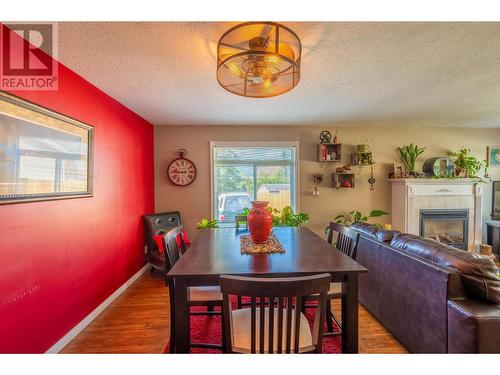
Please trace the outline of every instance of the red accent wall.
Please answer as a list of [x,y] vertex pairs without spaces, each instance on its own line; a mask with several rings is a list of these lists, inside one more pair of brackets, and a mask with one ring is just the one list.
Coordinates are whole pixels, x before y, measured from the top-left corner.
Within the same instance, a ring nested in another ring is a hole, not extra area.
[[36,353],[45,352],[135,273],[145,264],[143,234],[141,215],[154,211],[153,150],[153,126],[143,119],[66,67],[59,64],[59,91],[20,91],[11,93],[94,126],[94,196],[89,198],[70,199],[0,206],[0,353]]

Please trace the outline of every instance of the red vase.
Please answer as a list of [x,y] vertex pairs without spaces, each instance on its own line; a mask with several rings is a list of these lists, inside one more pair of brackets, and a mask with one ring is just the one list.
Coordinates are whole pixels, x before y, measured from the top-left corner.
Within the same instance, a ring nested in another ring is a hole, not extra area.
[[269,237],[271,231],[272,225],[272,216],[270,212],[267,207],[270,202],[264,201],[252,201],[252,208],[247,217],[247,222],[251,237],[254,243],[263,243],[267,241]]

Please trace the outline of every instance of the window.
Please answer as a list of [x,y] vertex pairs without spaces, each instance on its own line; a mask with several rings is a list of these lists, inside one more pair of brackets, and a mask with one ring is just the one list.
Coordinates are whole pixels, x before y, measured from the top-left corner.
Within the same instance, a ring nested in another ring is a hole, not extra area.
[[269,143],[239,143],[211,142],[212,160],[212,215],[222,224],[234,224],[235,216],[241,213],[246,208],[250,208],[252,200],[261,200],[268,201],[271,208],[281,209],[286,206],[291,206],[295,211],[296,207],[297,156],[298,143],[289,142]]

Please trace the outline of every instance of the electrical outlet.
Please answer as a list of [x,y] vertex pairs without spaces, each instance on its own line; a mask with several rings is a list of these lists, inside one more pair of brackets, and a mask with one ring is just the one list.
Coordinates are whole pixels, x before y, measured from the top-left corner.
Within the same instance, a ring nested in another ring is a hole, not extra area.
[[144,253],[147,254],[148,250],[148,245],[145,245],[144,248]]

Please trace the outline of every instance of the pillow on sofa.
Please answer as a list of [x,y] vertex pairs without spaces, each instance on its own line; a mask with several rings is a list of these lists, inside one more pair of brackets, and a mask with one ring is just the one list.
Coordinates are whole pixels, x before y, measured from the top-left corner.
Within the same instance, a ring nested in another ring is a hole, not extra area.
[[466,289],[474,296],[483,300],[495,303],[500,303],[500,280],[497,275],[498,270],[494,262],[477,254],[452,247],[438,241],[410,234],[399,233],[395,235],[391,242],[391,246],[409,253],[426,259],[443,266],[452,268],[458,271]]

